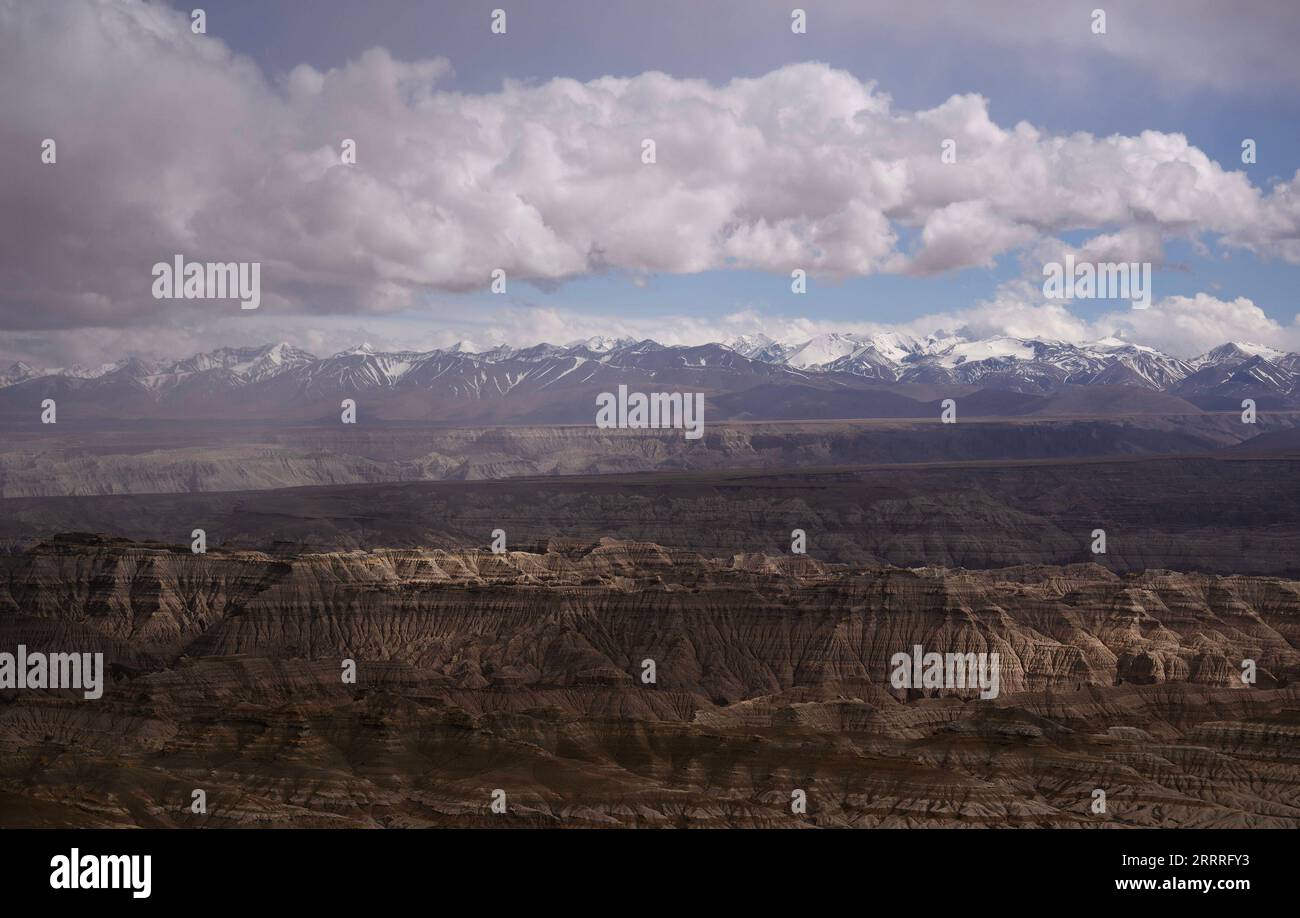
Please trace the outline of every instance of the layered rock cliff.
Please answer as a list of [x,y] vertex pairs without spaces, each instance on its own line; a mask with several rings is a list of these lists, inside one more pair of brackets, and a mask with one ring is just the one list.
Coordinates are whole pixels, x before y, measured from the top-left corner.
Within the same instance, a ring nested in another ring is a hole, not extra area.
[[[1275,578],[1163,572],[1121,576],[1095,565],[1021,566],[992,572],[834,565],[804,557],[746,554],[715,558],[636,542],[551,542],[532,551],[382,550],[275,556],[253,551],[190,551],[108,539],[64,538],[0,560],[0,647],[105,653],[111,677],[101,700],[88,702],[75,692],[0,690],[0,822],[14,824],[211,825],[1300,825],[1300,582]],[[918,645],[928,651],[1000,654],[1000,693],[990,700],[963,690],[894,688],[890,656]],[[189,811],[194,788],[207,794],[207,814]],[[506,791],[507,813],[489,808],[495,789]],[[794,790],[807,793],[807,813],[790,810]],[[1108,794],[1105,814],[1090,809],[1098,787]],[[342,679],[345,659],[357,663],[355,685]],[[1255,661],[1255,682],[1241,680],[1244,660]]]

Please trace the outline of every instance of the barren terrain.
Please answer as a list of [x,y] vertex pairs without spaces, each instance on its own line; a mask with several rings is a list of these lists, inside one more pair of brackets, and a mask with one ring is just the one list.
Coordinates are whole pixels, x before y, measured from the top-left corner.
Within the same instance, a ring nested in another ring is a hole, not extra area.
[[[827,565],[807,558],[742,555],[718,560],[644,543],[557,544],[539,552],[373,550],[278,559],[256,552],[191,553],[130,543],[64,540],[6,560],[0,575],[0,628],[5,642],[104,651],[113,677],[102,703],[83,703],[75,693],[8,693],[0,710],[0,795],[9,825],[376,826],[469,825],[820,826],[1300,826],[1300,584],[1289,579],[1153,572],[1121,577],[1095,565],[1017,567],[995,573]],[[988,702],[960,692],[892,689],[889,655],[917,644],[945,652],[1000,652],[1003,662],[1002,695]],[[1238,664],[1248,656],[1259,663],[1258,683],[1243,685]],[[193,788],[207,791],[208,814],[188,812]],[[507,792],[508,815],[488,810],[495,788]],[[338,677],[344,658],[359,664],[355,686]],[[795,789],[808,793],[807,815],[790,813]],[[1089,810],[1096,787],[1107,792],[1106,815]],[[653,685],[639,678],[647,658],[658,665]]]

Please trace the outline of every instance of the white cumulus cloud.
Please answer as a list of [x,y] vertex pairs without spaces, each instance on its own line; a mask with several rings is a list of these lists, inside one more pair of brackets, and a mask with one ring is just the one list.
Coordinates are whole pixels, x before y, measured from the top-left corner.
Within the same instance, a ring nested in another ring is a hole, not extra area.
[[[497,267],[513,278],[552,281],[596,271],[693,273],[727,267],[854,277],[883,271],[922,274],[989,265],[1001,255],[1079,228],[1095,228],[1099,248],[1131,258],[1159,250],[1162,239],[1216,234],[1223,243],[1298,262],[1296,184],[1283,183],[1267,196],[1241,173],[1225,170],[1180,135],[1146,131],[1137,136],[1048,135],[1028,124],[997,126],[979,95],[958,95],[927,111],[897,111],[878,86],[822,64],[804,63],[718,85],[651,72],[628,78],[508,83],[495,93],[467,94],[444,88],[452,65],[444,59],[400,61],[379,47],[325,73],[301,64],[276,81],[211,37],[191,34],[187,15],[150,2],[0,2],[0,144],[31,153],[0,174],[0,325],[11,329],[125,325],[196,306],[150,297],[150,266],[178,251],[191,259],[261,261],[264,310],[381,314],[406,308],[421,290],[481,290]],[[58,164],[39,163],[39,143],[48,136],[58,141]],[[339,162],[344,138],[357,144],[357,164]],[[958,161],[944,164],[940,148],[951,138]],[[656,163],[641,161],[646,139],[656,142]]]

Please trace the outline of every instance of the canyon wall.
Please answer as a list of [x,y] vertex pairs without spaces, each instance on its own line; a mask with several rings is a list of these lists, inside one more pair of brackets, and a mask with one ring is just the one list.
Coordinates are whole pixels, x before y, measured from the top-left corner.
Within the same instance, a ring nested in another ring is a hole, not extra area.
[[[113,540],[66,538],[0,560],[0,644],[105,653],[112,679],[98,702],[71,691],[0,691],[0,801],[9,824],[192,825],[1075,825],[1300,826],[1300,583],[1287,579],[1152,571],[1123,577],[1096,565],[1026,566],[983,572],[834,565],[804,557],[745,554],[712,558],[642,542],[554,543],[534,551],[373,550],[277,557],[260,552],[215,550],[205,555]],[[890,656],[917,645],[936,652],[999,653],[1001,693],[894,688]],[[201,817],[188,811],[192,788],[206,789],[210,811]],[[511,803],[505,816],[490,812],[490,793],[500,787]],[[1093,789],[1107,789],[1108,814],[1090,812]],[[808,814],[790,813],[795,788],[808,794]],[[340,677],[346,658],[358,665],[355,685]],[[1241,681],[1244,659],[1258,666],[1254,684]],[[655,682],[643,682],[645,660],[655,661]]]

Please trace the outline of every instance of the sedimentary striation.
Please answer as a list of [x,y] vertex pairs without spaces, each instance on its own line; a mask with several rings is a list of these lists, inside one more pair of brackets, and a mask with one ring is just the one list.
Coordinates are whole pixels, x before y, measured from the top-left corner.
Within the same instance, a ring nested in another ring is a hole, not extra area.
[[[101,701],[86,701],[74,692],[0,690],[0,823],[7,825],[347,826],[794,826],[1300,826],[1300,583],[1289,579],[1151,570],[1121,575],[1094,564],[1024,565],[989,571],[834,564],[803,556],[744,553],[708,556],[645,542],[558,539],[513,551],[402,549],[287,554],[215,549],[198,556],[184,548],[93,537],[64,537],[0,559],[0,647],[104,653],[110,676]],[[1001,693],[989,701],[959,689],[897,689],[890,683],[890,656],[918,645],[935,652],[998,653]],[[190,811],[193,790],[206,792],[206,814]],[[794,790],[807,792],[807,813],[791,812]],[[507,813],[489,808],[496,789],[506,793]],[[1107,791],[1106,813],[1092,812],[1097,788]],[[356,663],[355,684],[342,677],[348,659]],[[1244,661],[1253,661],[1254,682],[1242,681]]]

